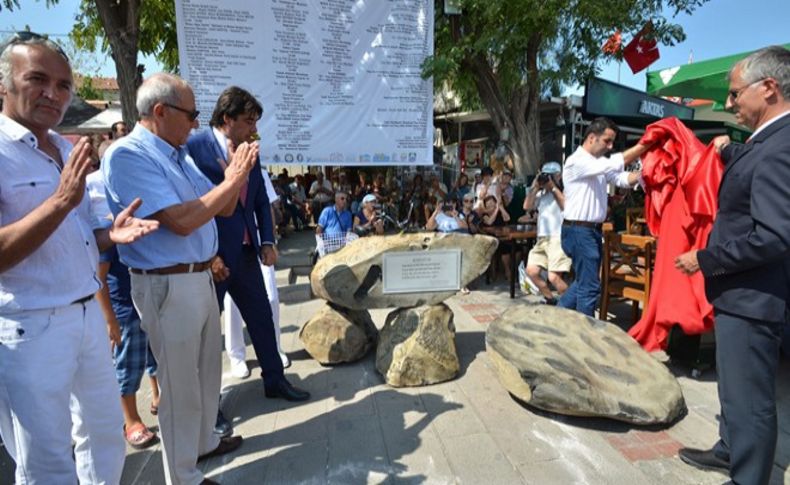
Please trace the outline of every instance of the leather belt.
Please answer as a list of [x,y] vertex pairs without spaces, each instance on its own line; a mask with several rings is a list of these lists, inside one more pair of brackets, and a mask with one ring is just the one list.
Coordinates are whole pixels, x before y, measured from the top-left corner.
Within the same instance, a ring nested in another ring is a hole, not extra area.
[[564,226],[576,226],[587,227],[596,229],[601,230],[602,226],[602,223],[597,223],[586,221],[582,221],[564,220],[563,223]]
[[89,295],[75,300],[71,303],[72,305],[77,304],[84,304],[88,302],[93,299],[94,295],[95,294],[91,294]]
[[146,270],[130,268],[130,272],[134,274],[149,274],[166,275],[201,272],[206,271],[210,266],[210,261],[205,262],[185,264],[187,263],[173,265],[171,266]]

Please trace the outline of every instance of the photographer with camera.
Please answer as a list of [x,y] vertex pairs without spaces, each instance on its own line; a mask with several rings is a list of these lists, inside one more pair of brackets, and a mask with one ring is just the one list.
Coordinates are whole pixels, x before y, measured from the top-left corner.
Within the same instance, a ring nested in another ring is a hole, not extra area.
[[468,228],[467,222],[461,217],[456,208],[455,202],[449,200],[437,205],[433,213],[426,222],[425,230],[434,231],[446,233],[453,232],[467,232]]
[[547,283],[541,276],[543,270],[547,271],[548,280],[561,296],[568,287],[561,274],[570,271],[572,262],[562,250],[561,239],[561,233],[565,200],[562,190],[560,177],[561,167],[558,162],[548,162],[542,166],[541,171],[534,179],[523,205],[524,210],[529,212],[537,208],[537,240],[534,247],[529,252],[526,270],[528,276],[538,289],[547,304],[556,305],[557,301]]
[[354,217],[353,222],[353,231],[360,236],[364,236],[373,233],[381,236],[384,232],[384,221],[381,214],[381,208],[375,195],[371,194],[367,194],[362,198],[361,209]]

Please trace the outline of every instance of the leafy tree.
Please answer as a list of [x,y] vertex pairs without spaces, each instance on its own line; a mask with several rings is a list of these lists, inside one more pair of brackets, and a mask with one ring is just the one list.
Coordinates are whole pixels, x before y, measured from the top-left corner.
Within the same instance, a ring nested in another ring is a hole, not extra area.
[[[81,0],[80,9],[70,35],[75,45],[80,48],[93,51],[99,46],[103,52],[110,54],[115,63],[124,121],[131,126],[138,118],[135,102],[136,91],[142,81],[143,66],[137,62],[138,52],[148,55],[153,55],[169,70],[175,70],[178,62],[174,0]],[[2,0],[2,5],[10,10],[20,7],[19,0]],[[47,7],[55,6],[59,0],[45,0]]]
[[87,75],[82,77],[80,85],[77,89],[76,93],[80,98],[88,100],[100,100],[104,98],[102,93],[98,90],[97,90],[93,84],[93,77]]
[[690,13],[708,0],[521,0],[515,1],[455,0],[462,9],[462,15],[444,15],[444,0],[435,0],[435,53],[423,66],[424,76],[434,76],[435,84],[449,83],[460,96],[465,106],[483,106],[488,112],[497,131],[509,130],[517,175],[523,176],[535,173],[541,160],[539,129],[539,105],[541,96],[549,92],[556,92],[559,85],[583,84],[587,78],[597,72],[597,64],[603,57],[601,46],[616,29],[636,33],[650,20],[654,26],[653,34],[661,44],[672,45],[685,39],[682,28],[661,16],[666,8],[673,11],[673,17],[681,12]]

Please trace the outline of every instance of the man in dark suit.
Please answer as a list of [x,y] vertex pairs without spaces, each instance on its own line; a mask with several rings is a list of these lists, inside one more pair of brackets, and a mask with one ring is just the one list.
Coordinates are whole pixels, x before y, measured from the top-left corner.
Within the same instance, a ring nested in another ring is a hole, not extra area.
[[[229,217],[216,217],[219,241],[218,257],[212,264],[219,304],[222,309],[225,293],[229,292],[240,311],[245,322],[257,357],[261,365],[266,397],[283,397],[290,401],[301,401],[309,399],[309,393],[294,387],[286,380],[277,346],[271,308],[268,300],[258,258],[268,267],[276,262],[272,213],[260,170],[251,170],[247,186],[242,188],[234,213]],[[193,134],[187,142],[189,152],[199,169],[216,185],[223,181],[225,164],[238,145],[253,138],[256,133],[256,124],[263,112],[262,107],[250,93],[238,87],[229,87],[221,93],[210,121],[210,128]],[[218,418],[218,431],[227,432],[229,427]]]
[[698,467],[728,472],[734,484],[768,484],[773,466],[777,435],[775,380],[783,325],[785,321],[790,290],[790,101],[790,51],[781,47],[770,47],[756,52],[736,64],[730,73],[727,107],[735,112],[737,121],[755,131],[745,144],[730,144],[727,136],[715,139],[726,167],[719,190],[719,211],[706,248],[679,255],[675,266],[688,275],[701,270],[705,278],[707,297],[714,307],[717,348],[718,390],[721,404],[720,439],[711,450],[681,449],[679,455],[683,461]]

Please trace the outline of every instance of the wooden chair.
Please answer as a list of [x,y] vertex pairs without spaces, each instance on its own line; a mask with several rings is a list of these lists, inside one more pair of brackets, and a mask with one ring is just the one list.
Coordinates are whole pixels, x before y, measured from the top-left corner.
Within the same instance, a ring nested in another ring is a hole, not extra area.
[[626,227],[625,234],[633,234],[645,236],[648,235],[648,228],[645,220],[644,207],[634,207],[626,209]]
[[632,300],[632,324],[636,322],[639,315],[639,305],[646,309],[649,298],[655,251],[655,241],[654,237],[607,232],[604,237],[602,273],[602,287],[600,309],[600,320],[607,320],[611,298]]

